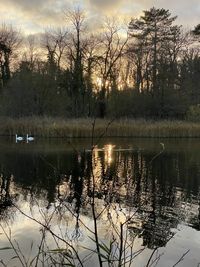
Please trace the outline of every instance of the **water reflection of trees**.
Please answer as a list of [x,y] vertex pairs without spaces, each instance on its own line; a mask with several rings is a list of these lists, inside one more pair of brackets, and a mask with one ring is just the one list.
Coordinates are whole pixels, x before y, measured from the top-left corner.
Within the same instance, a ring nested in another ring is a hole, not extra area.
[[14,200],[15,202],[18,196],[14,191],[13,188],[13,177],[12,175],[7,177],[2,173],[0,176],[0,218],[4,220],[7,219],[13,219],[14,213],[14,209],[12,208],[12,204]]
[[[93,157],[89,154],[79,155],[79,162],[78,159],[75,166],[76,172],[72,173],[72,177],[71,181],[74,192],[73,196],[77,201],[77,211],[80,204],[90,192],[90,179],[85,179],[83,184],[83,177],[91,177],[92,167],[95,175],[96,191],[96,198],[100,198],[110,202],[119,202],[126,206],[133,206],[138,208],[137,216],[132,219],[129,224],[130,231],[137,231],[143,238],[143,244],[151,248],[156,247],[164,246],[173,234],[171,229],[176,227],[180,220],[187,220],[184,208],[183,203],[191,202],[191,192],[197,198],[199,183],[196,174],[199,165],[193,166],[187,165],[187,159],[181,155],[173,155],[165,153],[159,158],[150,164],[153,154],[143,154],[138,151],[122,153],[113,151],[112,160],[106,161],[105,151],[94,152]],[[140,229],[138,230],[138,219],[140,222]],[[181,168],[184,163],[184,172]],[[186,176],[190,172],[190,177]],[[88,190],[83,190],[85,186]],[[193,177],[193,170],[195,173]],[[194,206],[195,209],[199,208]]]
[[[85,213],[88,199],[91,195],[92,174],[94,175],[95,183],[95,198],[103,200],[106,203],[118,203],[123,207],[132,207],[137,208],[137,212],[133,218],[129,221],[129,231],[137,234],[144,239],[142,244],[150,248],[165,246],[172,235],[171,229],[176,228],[180,220],[185,220],[195,228],[199,230],[200,213],[199,212],[199,179],[200,168],[198,164],[198,160],[190,159],[190,155],[182,153],[164,153],[151,162],[154,154],[149,152],[145,153],[139,150],[131,151],[122,151],[118,150],[114,147],[107,145],[101,151],[97,148],[92,151],[83,151],[80,153],[71,152],[52,154],[37,153],[27,154],[8,154],[0,156],[1,164],[4,170],[4,176],[1,177],[1,189],[0,210],[6,209],[10,200],[10,178],[4,178],[14,176],[14,186],[26,199],[28,195],[32,197],[32,201],[37,198],[44,198],[49,204],[55,202],[56,198],[68,203],[74,203],[74,211],[78,218],[80,213]],[[185,212],[186,207],[190,203],[193,213]],[[87,217],[91,215],[87,209]]]

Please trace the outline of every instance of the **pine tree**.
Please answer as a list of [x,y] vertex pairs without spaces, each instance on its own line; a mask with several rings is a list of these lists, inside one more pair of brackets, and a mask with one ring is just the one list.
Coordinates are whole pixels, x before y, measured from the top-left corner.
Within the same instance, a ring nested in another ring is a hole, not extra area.
[[160,60],[169,56],[167,47],[169,47],[169,42],[173,43],[175,35],[180,35],[180,26],[173,26],[173,22],[175,21],[176,17],[171,17],[169,10],[161,9],[157,9],[153,7],[148,11],[144,11],[144,15],[137,19],[132,19],[129,25],[129,30],[130,36],[134,37],[138,45],[142,46],[144,56],[148,54],[148,73],[150,73],[149,77],[150,81],[150,89],[152,94],[159,95],[159,84],[158,77],[160,66]]

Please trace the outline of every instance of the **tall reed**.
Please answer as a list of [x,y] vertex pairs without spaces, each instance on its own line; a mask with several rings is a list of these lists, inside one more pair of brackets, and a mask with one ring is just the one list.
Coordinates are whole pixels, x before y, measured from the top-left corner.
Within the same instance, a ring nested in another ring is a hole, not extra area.
[[[17,119],[9,118],[0,118],[0,135],[4,135],[11,136],[16,134],[32,134],[36,136],[47,137],[91,137],[92,127],[94,119],[90,118],[84,119],[85,118],[77,119],[68,119],[45,117],[26,117]],[[168,138],[172,137],[177,138],[200,137],[200,123],[196,122],[180,121],[172,121],[168,120],[158,121],[139,119],[136,120],[132,119],[122,119],[118,120],[114,120],[109,126],[106,132],[106,136],[111,137],[143,137],[158,138],[156,137]],[[100,136],[105,130],[110,121],[107,119],[97,119],[95,125],[94,136]]]

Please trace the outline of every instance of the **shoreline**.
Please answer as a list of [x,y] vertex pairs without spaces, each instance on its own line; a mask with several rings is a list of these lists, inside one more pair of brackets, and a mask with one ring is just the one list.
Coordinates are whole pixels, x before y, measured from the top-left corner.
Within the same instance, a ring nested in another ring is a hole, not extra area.
[[0,136],[14,136],[15,134],[24,135],[28,134],[48,138],[93,138],[105,137],[120,138],[200,138],[200,123],[198,122],[181,121],[171,120],[165,120],[157,121],[141,119],[120,119],[112,121],[108,119],[96,119],[95,121],[94,132],[93,127],[94,119],[90,118],[68,119],[44,117],[28,117],[16,119],[5,117],[0,119]]

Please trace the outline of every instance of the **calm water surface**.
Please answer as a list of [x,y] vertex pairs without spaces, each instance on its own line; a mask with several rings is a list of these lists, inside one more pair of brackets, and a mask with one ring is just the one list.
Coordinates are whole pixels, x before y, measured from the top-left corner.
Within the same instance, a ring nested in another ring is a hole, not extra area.
[[[0,250],[0,259],[8,266],[22,266],[11,246],[11,242],[17,250],[20,257],[30,265],[32,259],[35,267],[37,251],[40,245],[47,251],[64,247],[62,242],[56,243],[50,234],[44,232],[41,225],[27,217],[23,213],[43,223],[50,222],[51,229],[78,249],[80,256],[86,260],[84,266],[97,266],[95,255],[88,256],[85,247],[94,249],[95,247],[90,230],[93,230],[93,216],[91,206],[91,194],[95,194],[95,211],[97,215],[98,231],[100,240],[105,243],[112,239],[117,233],[119,225],[128,219],[122,240],[130,242],[133,253],[143,250],[134,260],[132,266],[145,266],[153,250],[158,247],[152,258],[151,266],[172,266],[187,252],[179,266],[197,266],[200,261],[199,247],[200,243],[200,139],[189,140],[128,139],[103,139],[91,152],[91,140],[85,140],[58,140],[53,139],[48,141],[39,139],[31,143],[17,143],[13,140],[0,139],[0,166],[1,170],[0,185],[0,217],[1,223],[0,248],[7,247],[11,249]],[[43,266],[51,266],[47,260]],[[38,267],[43,264],[38,259]],[[96,186],[93,192],[93,181]],[[164,143],[165,150],[160,143]]]

